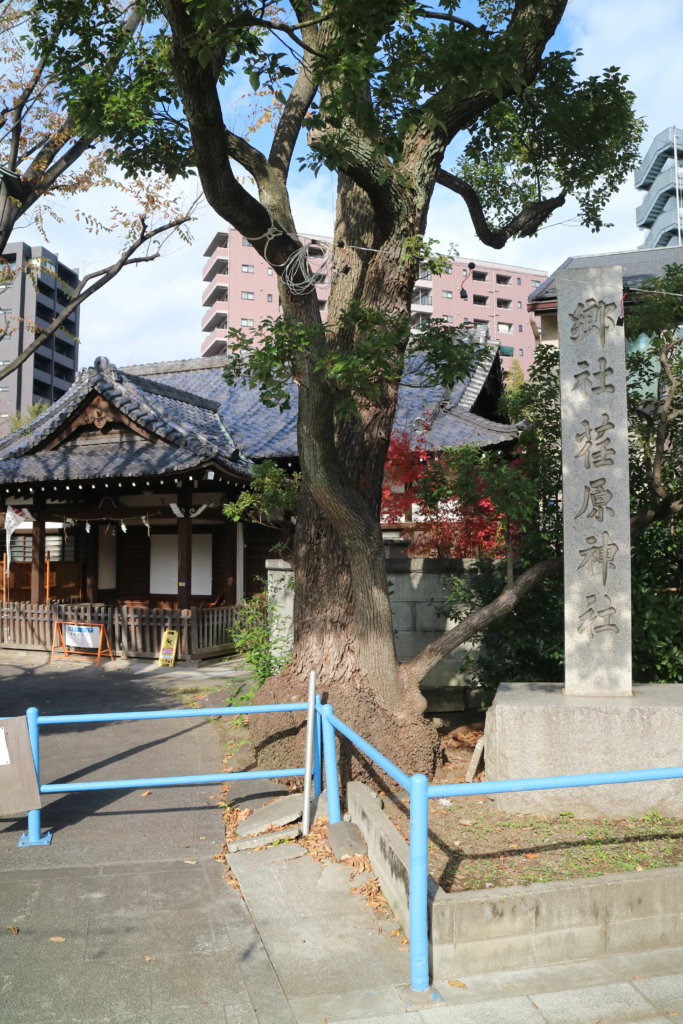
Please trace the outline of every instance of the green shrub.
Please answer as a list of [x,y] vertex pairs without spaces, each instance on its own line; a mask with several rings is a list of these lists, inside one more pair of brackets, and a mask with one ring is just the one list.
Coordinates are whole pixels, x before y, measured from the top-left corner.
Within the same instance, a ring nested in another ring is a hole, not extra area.
[[256,681],[256,689],[260,688],[266,680],[286,665],[291,656],[291,641],[276,609],[265,591],[249,598],[237,609],[231,633],[237,652],[243,656],[246,663],[252,668]]

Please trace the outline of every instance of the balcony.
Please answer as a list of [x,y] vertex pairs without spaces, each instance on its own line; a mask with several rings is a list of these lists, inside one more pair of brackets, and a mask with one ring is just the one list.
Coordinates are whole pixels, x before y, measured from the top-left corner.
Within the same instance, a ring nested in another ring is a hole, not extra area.
[[[676,129],[668,128],[657,135],[650,146],[646,155],[634,175],[635,187],[641,189],[650,187],[668,159],[673,158],[675,150],[675,139]],[[680,136],[676,143],[676,148],[680,148]]]
[[[678,222],[675,203],[670,206],[667,206],[652,223],[641,247],[645,249],[650,248],[665,247],[669,245],[674,238],[678,245]],[[683,209],[681,215],[683,227]]]
[[209,309],[202,319],[201,326],[202,331],[212,331],[219,326],[224,329],[227,325],[228,313],[228,302],[216,302],[211,309]]
[[227,252],[229,236],[229,232],[216,232],[203,255],[206,257],[212,257],[218,248]]
[[202,294],[202,305],[207,307],[212,305],[216,301],[227,301],[229,276],[227,274],[217,273]]
[[204,267],[202,275],[202,279],[207,282],[213,281],[217,274],[227,274],[228,266],[228,257],[229,253],[227,248],[218,247],[207,262]]
[[201,348],[201,355],[205,356],[224,355],[227,347],[227,342],[226,338],[227,332],[225,328],[214,330],[203,342]]
[[[674,165],[669,165],[660,172],[654,180],[642,204],[636,210],[636,220],[638,227],[645,228],[651,227],[655,220],[664,209],[669,199],[676,194],[676,181]],[[679,193],[683,191],[683,176],[679,171],[678,178],[678,185]]]

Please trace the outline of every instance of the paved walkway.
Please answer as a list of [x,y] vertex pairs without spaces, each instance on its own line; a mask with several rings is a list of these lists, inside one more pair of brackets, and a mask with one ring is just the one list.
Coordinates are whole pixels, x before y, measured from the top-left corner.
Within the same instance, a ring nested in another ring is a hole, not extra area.
[[[367,1024],[549,1024],[662,1024],[683,1017],[683,949],[581,962],[569,966],[455,979],[466,987],[438,983],[440,1000],[420,1008],[408,992],[408,955],[391,921],[380,921],[353,888],[348,866],[320,864],[295,843],[230,856],[244,898],[225,882],[225,864],[215,857],[224,843],[219,786],[57,795],[45,799],[43,822],[55,831],[51,847],[17,849],[16,842],[26,822],[0,819],[0,1024],[320,1024],[354,1020]],[[41,745],[44,781],[220,771],[221,751],[216,730],[199,718],[47,728]],[[16,715],[33,703],[44,713],[177,707],[176,688],[224,684],[231,669],[221,666],[159,670],[150,664],[97,670],[90,664],[50,668],[44,656],[0,652],[0,715]]]

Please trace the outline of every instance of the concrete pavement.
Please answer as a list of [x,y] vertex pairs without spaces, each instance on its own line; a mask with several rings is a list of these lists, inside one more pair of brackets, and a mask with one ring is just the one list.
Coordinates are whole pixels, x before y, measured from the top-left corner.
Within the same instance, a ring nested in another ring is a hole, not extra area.
[[[45,799],[43,820],[55,833],[51,847],[18,849],[16,843],[26,821],[0,820],[0,1024],[320,1024],[354,1020],[370,1024],[534,1024],[662,1024],[683,1017],[683,949],[581,961],[572,965],[443,980],[435,985],[439,999],[420,1007],[407,989],[409,956],[393,921],[379,918],[357,892],[348,865],[322,864],[295,842],[231,855],[230,864],[244,896],[229,885],[220,855],[224,839],[219,785],[55,795]],[[217,686],[242,680],[237,664],[157,669],[150,663],[97,669],[89,663],[47,666],[45,656],[0,651],[0,715],[16,715],[33,703],[44,713],[177,707],[174,689],[190,686]],[[216,729],[198,718],[46,728],[42,742],[43,780],[195,773],[220,770],[222,754]]]

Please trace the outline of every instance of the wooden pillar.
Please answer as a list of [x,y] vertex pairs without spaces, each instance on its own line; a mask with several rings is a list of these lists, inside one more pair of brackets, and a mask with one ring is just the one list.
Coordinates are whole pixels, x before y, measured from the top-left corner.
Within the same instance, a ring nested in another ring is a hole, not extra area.
[[31,603],[36,605],[44,603],[45,565],[45,516],[42,504],[35,499],[31,511],[34,518],[32,533],[32,555],[31,578]]
[[236,605],[236,556],[237,534],[236,523],[228,522],[223,529],[222,542],[225,546],[223,563],[225,567],[222,587],[224,594],[224,600],[227,605]]
[[184,513],[183,518],[178,518],[178,609],[189,609],[191,605],[191,592],[192,520],[188,513],[192,503],[192,491],[190,486],[184,486],[178,494],[178,505]]
[[97,573],[98,553],[98,538],[97,525],[89,531],[85,533],[85,594],[87,602],[96,602],[98,589]]
[[236,523],[236,568],[235,577],[236,581],[235,604],[241,605],[244,600],[245,594],[245,543],[244,536],[245,528],[243,522]]

